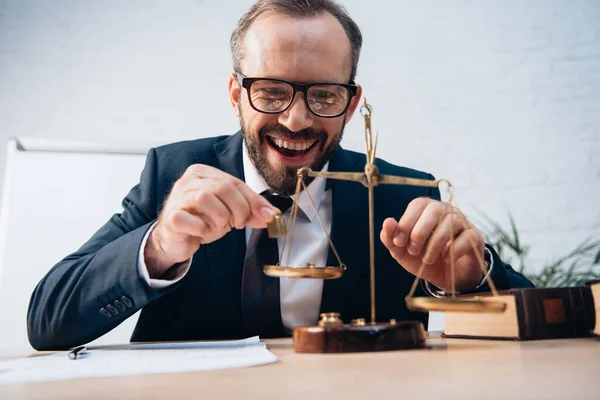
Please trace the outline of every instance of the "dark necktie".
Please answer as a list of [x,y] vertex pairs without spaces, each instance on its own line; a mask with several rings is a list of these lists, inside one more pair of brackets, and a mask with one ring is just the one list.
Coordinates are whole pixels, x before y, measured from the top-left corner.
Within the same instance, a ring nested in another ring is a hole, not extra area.
[[[242,336],[247,337],[258,335],[263,338],[281,337],[285,335],[281,318],[279,278],[269,277],[263,273],[263,265],[276,265],[279,260],[277,238],[269,238],[266,229],[254,229],[248,242],[244,265],[242,281]],[[284,213],[290,208],[293,202],[291,198],[268,193],[261,194]]]

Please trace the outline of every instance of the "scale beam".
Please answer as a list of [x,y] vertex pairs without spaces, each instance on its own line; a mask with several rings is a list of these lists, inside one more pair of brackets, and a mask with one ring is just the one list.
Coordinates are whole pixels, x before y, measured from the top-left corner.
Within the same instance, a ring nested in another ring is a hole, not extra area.
[[[365,99],[360,111],[365,120],[366,161],[363,172],[346,172],[340,171],[330,172],[313,171],[309,168],[300,168],[297,173],[298,181],[296,188],[296,200],[299,198],[300,192],[304,190],[315,213],[339,262],[339,267],[330,267],[318,268],[311,262],[305,267],[281,266],[281,257],[279,265],[268,265],[264,267],[264,272],[268,275],[276,277],[330,279],[335,279],[341,277],[346,267],[342,262],[328,233],[306,188],[305,177],[333,179],[360,183],[368,189],[369,205],[370,283],[371,318],[370,325],[376,326],[374,244],[375,237],[374,226],[374,187],[381,185],[401,185],[439,188],[442,183],[446,184],[450,196],[447,205],[451,207],[453,196],[451,183],[446,179],[429,180],[390,175],[380,174],[375,163],[376,158],[377,136],[373,139],[371,126],[372,108]],[[488,302],[477,299],[464,300],[456,297],[454,278],[455,259],[451,256],[450,265],[452,276],[452,298],[431,298],[413,297],[418,283],[426,266],[423,262],[406,298],[407,308],[416,311],[451,311],[474,312],[503,312],[507,305],[501,302]],[[276,236],[285,236],[282,252],[282,257],[289,237],[289,247],[291,248],[298,207],[296,201],[290,211],[289,233],[281,216],[269,227]],[[482,256],[478,255],[477,259],[484,274],[487,275],[487,268]],[[496,287],[489,276],[488,283],[493,294],[497,295]],[[449,237],[451,255],[453,250],[453,234]],[[473,249],[477,248],[475,243],[471,241]],[[452,226],[451,232],[455,231]]]

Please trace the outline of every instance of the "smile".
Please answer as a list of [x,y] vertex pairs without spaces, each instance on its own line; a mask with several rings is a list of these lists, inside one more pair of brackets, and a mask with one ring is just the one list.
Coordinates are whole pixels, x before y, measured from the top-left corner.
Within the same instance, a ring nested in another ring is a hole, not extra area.
[[302,155],[310,151],[317,142],[317,140],[287,140],[279,138],[273,137],[267,135],[266,138],[270,145],[277,151],[283,155],[287,157],[294,157]]

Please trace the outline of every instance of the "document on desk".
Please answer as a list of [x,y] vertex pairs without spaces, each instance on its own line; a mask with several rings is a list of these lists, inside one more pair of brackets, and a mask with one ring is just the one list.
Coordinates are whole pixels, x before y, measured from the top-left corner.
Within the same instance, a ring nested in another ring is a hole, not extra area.
[[171,373],[235,368],[262,365],[276,362],[277,359],[257,337],[236,341],[138,344],[91,347],[83,355],[74,360],[69,359],[67,351],[49,355],[0,361],[0,385],[25,382],[53,381],[70,379],[162,373]]

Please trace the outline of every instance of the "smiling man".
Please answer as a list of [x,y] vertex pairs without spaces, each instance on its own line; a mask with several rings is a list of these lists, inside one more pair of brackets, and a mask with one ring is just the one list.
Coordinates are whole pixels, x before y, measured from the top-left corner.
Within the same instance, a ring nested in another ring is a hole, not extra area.
[[[318,13],[312,16],[296,17],[270,11],[265,11],[256,17],[251,25],[243,20],[239,27],[247,30],[244,35],[234,35],[232,42],[234,52],[240,52],[234,59],[236,73],[231,76],[229,86],[232,105],[241,122],[246,145],[252,162],[269,187],[283,193],[293,193],[296,183],[296,171],[299,167],[308,166],[315,170],[321,170],[339,145],[345,125],[352,116],[361,95],[361,88],[353,83],[355,73],[350,42],[346,30],[331,13]],[[356,35],[355,41],[360,47],[361,37],[357,27],[350,23],[347,28],[350,35]]]
[[[362,172],[366,156],[340,148],[345,124],[351,119],[359,103],[363,89],[354,82],[362,40],[361,32],[342,6],[330,0],[259,0],[240,20],[230,39],[234,67],[229,79],[229,95],[233,111],[240,121],[241,131],[236,134],[176,143],[150,150],[140,181],[123,200],[123,213],[113,216],[86,244],[53,267],[37,286],[30,301],[28,328],[30,343],[37,349],[71,348],[99,337],[142,308],[132,341],[223,339],[256,335],[273,337],[289,335],[293,327],[317,323],[320,312],[340,312],[345,321],[369,316],[369,264],[367,192],[354,182],[313,180],[307,189],[348,270],[341,278],[333,281],[274,279],[262,274],[261,265],[277,263],[283,240],[268,239],[264,228],[279,211],[289,218],[290,195],[295,191],[297,168],[307,166],[315,170]],[[453,252],[457,261],[456,289],[462,292],[484,292],[490,275],[500,289],[532,285],[501,261],[476,229],[456,207],[448,212],[435,189],[401,186],[377,187],[375,221],[381,241],[376,245],[377,320],[426,320],[427,314],[409,312],[403,301],[422,261],[427,264],[421,294],[443,296],[450,287],[449,266],[451,225],[455,226]],[[316,214],[303,191],[298,200],[299,212],[290,264],[300,266],[312,261],[320,268],[336,261]],[[433,180],[432,175],[376,160],[381,173]],[[484,257],[489,267],[485,277],[478,264],[477,257]]]

